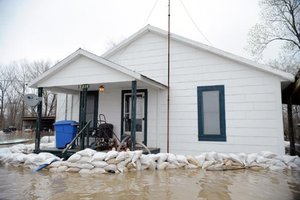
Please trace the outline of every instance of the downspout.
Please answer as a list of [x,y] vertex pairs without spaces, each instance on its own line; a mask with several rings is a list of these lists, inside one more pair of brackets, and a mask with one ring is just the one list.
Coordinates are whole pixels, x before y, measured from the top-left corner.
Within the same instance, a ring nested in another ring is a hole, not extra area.
[[168,59],[168,75],[167,82],[168,80],[167,87],[168,85],[167,90],[167,153],[169,153],[169,140],[170,118],[169,120],[170,116],[170,0],[168,2],[168,51],[167,55]]

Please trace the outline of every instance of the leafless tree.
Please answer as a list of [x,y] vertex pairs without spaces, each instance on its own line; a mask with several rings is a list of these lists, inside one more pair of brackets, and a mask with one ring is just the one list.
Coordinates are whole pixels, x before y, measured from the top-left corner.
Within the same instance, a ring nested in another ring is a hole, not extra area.
[[13,83],[14,79],[13,80],[14,72],[14,66],[8,65],[10,66],[0,66],[0,104],[0,119],[1,123],[0,124],[1,128],[4,128],[5,126],[5,115],[4,117],[5,110],[5,106],[7,102],[6,96],[8,93],[9,89]]
[[255,56],[257,59],[261,58],[263,52],[271,43],[280,42],[283,52],[287,53],[297,59],[300,53],[300,0],[260,0],[261,13],[261,17],[262,21],[254,26],[250,31],[248,40],[249,44],[248,48],[254,57]]

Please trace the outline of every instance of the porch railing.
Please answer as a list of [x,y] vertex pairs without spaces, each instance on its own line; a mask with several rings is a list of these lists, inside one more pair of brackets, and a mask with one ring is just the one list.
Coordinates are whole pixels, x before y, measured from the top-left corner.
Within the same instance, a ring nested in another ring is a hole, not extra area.
[[[88,121],[86,125],[82,128],[76,136],[67,146],[62,152],[62,157],[65,159],[67,156],[67,151],[73,146],[75,142],[78,138],[79,137],[84,133],[85,133],[87,128],[89,128],[89,126],[92,120],[91,120],[89,121]],[[82,138],[84,138],[83,136]]]

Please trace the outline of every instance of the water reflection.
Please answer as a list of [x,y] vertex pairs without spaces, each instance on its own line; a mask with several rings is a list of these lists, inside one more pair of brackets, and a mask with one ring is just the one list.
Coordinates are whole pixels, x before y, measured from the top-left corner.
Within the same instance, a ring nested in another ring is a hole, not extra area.
[[131,199],[164,199],[168,200],[179,199],[218,199],[222,200],[233,199],[300,199],[300,172],[294,171],[275,172],[271,171],[255,171],[247,170],[225,171],[221,172],[217,171],[187,170],[151,171],[133,172],[122,174],[81,175],[77,173],[50,173],[46,171],[35,173],[28,169],[0,166],[0,199],[78,199],[82,200],[91,199],[116,199],[120,200]]

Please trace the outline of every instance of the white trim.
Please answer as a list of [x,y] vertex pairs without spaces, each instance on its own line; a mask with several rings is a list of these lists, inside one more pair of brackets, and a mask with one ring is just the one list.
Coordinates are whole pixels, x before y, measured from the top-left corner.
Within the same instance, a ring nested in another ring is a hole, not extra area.
[[[281,71],[270,67],[265,65],[260,64],[250,60],[230,53],[201,43],[181,36],[172,33],[171,35],[171,39],[175,41],[180,42],[198,49],[206,51],[214,54],[234,61],[243,64],[257,69],[261,71],[266,72],[279,77],[283,80],[280,81],[294,81],[294,77],[292,74]],[[127,39],[126,39],[118,45],[105,53],[101,56],[104,57],[109,58],[123,48],[129,45],[136,40],[144,35],[145,33],[150,32],[154,33],[166,38],[168,34],[167,31],[161,29],[150,25],[148,25],[144,27]]]

